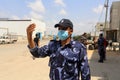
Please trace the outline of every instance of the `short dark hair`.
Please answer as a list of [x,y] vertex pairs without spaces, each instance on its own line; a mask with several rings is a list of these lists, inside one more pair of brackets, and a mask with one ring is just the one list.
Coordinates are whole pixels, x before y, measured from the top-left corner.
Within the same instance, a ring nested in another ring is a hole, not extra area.
[[99,36],[102,37],[103,37],[103,36],[102,32]]

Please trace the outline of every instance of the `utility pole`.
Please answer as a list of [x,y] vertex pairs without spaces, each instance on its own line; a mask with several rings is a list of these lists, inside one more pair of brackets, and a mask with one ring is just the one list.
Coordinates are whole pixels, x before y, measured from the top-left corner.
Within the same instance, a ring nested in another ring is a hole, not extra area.
[[106,37],[106,30],[107,22],[108,10],[108,6],[109,0],[107,0],[106,4],[104,4],[104,6],[106,9],[105,20],[104,33],[104,37]]
[[[119,54],[120,52],[120,15],[119,17],[119,30],[118,34],[119,32],[118,36],[119,34],[119,40],[118,38],[119,42]],[[120,11],[119,10],[119,12],[120,12]]]
[[96,38],[96,25],[95,27],[95,34],[94,32]]

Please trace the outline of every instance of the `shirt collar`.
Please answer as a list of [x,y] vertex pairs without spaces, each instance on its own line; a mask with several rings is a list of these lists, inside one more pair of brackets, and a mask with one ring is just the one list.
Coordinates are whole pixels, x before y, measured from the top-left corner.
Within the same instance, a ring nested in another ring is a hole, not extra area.
[[[71,48],[72,47],[72,43],[73,41],[72,40],[62,48],[67,48],[65,47]],[[61,44],[61,40],[59,40],[60,46],[63,46]]]

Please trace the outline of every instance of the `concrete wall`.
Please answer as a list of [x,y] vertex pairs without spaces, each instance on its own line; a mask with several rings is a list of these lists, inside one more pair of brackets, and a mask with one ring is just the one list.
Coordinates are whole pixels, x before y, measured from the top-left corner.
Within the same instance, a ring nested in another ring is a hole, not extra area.
[[110,25],[111,29],[117,29],[118,30],[119,28],[119,24],[120,20],[119,22],[120,18],[120,1],[116,1],[118,2],[113,2],[111,8],[110,17],[111,23],[110,21],[111,27]]
[[113,30],[117,30],[117,41],[119,41],[120,34],[119,30],[120,26],[120,1],[116,1],[114,2],[113,2],[111,7],[110,14],[110,29]]

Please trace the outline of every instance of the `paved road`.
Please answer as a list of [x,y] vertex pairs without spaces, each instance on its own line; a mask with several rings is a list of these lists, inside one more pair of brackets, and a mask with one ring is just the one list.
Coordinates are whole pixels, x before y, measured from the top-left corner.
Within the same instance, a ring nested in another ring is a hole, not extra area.
[[[0,45],[0,80],[49,80],[49,71],[48,62],[49,58],[48,57],[46,58],[37,59],[33,60],[31,55],[28,50],[26,41],[20,41],[22,42],[18,42],[14,44],[12,44]],[[90,64],[92,80],[120,80],[120,54],[110,51],[107,52],[107,60],[103,63],[98,63],[98,56],[97,51],[88,51],[89,64]],[[48,43],[48,41],[41,41],[41,43],[42,45]]]
[[118,53],[111,51],[107,51],[107,60],[103,62],[105,63],[98,63],[98,59],[99,57],[97,51],[97,50],[93,51],[88,51],[88,54],[90,55],[88,55],[90,67],[91,69],[92,80],[120,80],[120,53]]

